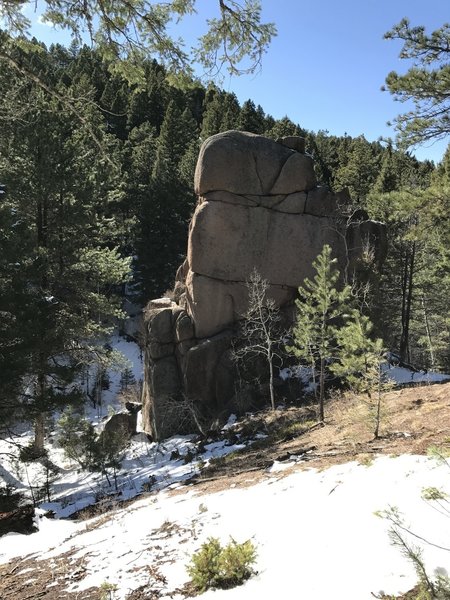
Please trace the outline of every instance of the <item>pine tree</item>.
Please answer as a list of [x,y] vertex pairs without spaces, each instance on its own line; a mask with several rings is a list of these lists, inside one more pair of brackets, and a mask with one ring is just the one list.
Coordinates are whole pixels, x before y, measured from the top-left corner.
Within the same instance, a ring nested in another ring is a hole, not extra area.
[[335,267],[336,259],[331,259],[331,247],[326,245],[313,263],[316,274],[313,280],[306,278],[298,290],[299,297],[296,301],[297,313],[296,323],[293,329],[293,345],[288,348],[295,356],[308,364],[312,371],[315,381],[318,373],[319,381],[319,420],[324,422],[325,381],[330,369],[329,365],[337,359],[339,350],[337,339],[339,322],[343,323],[349,316],[349,309],[351,298],[351,287],[345,286],[340,292],[337,288],[339,277],[339,272]]
[[[135,147],[131,155],[132,172],[137,175],[130,178],[130,193],[139,181],[139,203],[136,246],[137,252],[137,279],[142,300],[146,301],[163,293],[172,285],[176,271],[182,261],[187,244],[188,221],[195,202],[192,180],[187,185],[188,169],[192,169],[195,151],[192,140],[197,136],[196,124],[188,109],[181,110],[173,99],[169,104],[158,138],[151,143],[144,137],[140,137],[140,153]],[[151,172],[148,166],[154,163]]]
[[449,238],[449,191],[445,184],[440,186],[436,174],[433,178],[436,183],[432,186],[424,189],[416,188],[383,194],[372,194],[367,201],[373,216],[386,222],[390,231],[388,253],[380,283],[379,297],[384,299],[381,309],[381,322],[376,324],[379,332],[383,334],[387,346],[400,354],[402,360],[427,368],[445,368],[449,363],[450,345],[448,311],[445,307],[450,281],[448,275],[450,269]]
[[247,100],[242,104],[238,122],[238,129],[257,134],[263,134],[265,129],[265,115],[261,106],[256,107],[252,100]]
[[122,373],[120,379],[120,385],[121,391],[125,391],[129,389],[128,388],[136,383],[136,379],[132,370],[129,366]]
[[344,326],[337,330],[337,340],[340,348],[339,359],[331,367],[332,372],[346,382],[352,390],[360,394],[365,393],[368,397],[367,406],[375,440],[379,438],[380,427],[382,414],[382,401],[384,393],[393,386],[386,378],[383,371],[383,365],[385,361],[385,352],[382,339],[372,339],[373,326],[368,317],[361,314],[359,310],[354,310]]
[[[94,1],[80,5],[77,9],[54,0],[43,0],[43,19],[47,22],[67,30],[77,45],[86,37],[94,42],[102,58],[108,61],[111,72],[122,75],[131,82],[142,84],[146,75],[142,64],[135,60],[136,56],[147,55],[159,56],[170,72],[173,80],[180,84],[190,83],[189,79],[193,74],[192,62],[202,65],[209,78],[219,73],[224,66],[233,75],[252,73],[260,67],[263,56],[276,32],[275,24],[261,22],[261,6],[258,0],[246,0],[242,3],[221,1],[216,3],[218,16],[207,20],[207,32],[199,38],[197,46],[190,52],[185,51],[182,40],[173,38],[171,22],[180,20],[186,15],[195,12],[195,0],[179,0],[168,3],[154,3],[149,0],[135,0],[131,2],[120,0],[112,0],[105,6],[102,2]],[[29,48],[34,42],[29,42],[31,23],[23,13],[21,3],[2,2],[3,25],[6,29],[5,37],[22,35],[22,47]],[[0,58],[14,65],[20,71],[21,63],[16,61],[14,53],[9,46],[0,44]]]
[[395,118],[399,141],[405,146],[410,146],[429,140],[444,138],[450,133],[449,105],[450,91],[450,67],[448,60],[450,53],[450,25],[447,23],[427,36],[424,26],[411,27],[408,19],[404,19],[385,34],[385,39],[395,39],[403,42],[400,58],[414,61],[412,66],[403,76],[391,71],[386,78],[386,87],[395,98],[403,102],[411,100],[415,108]]
[[170,89],[166,80],[166,70],[154,61],[142,63],[145,75],[145,85],[136,88],[130,91],[129,104],[127,115],[127,127],[129,131],[146,123],[148,123],[156,129],[157,135],[159,133],[170,96]]
[[310,132],[306,133],[306,147],[308,152],[313,156],[316,174],[319,183],[327,186],[331,189],[335,189],[333,185],[335,175],[343,159],[343,154],[340,141],[336,136],[330,136],[328,132],[321,130],[315,134]]
[[384,193],[393,191],[399,189],[400,181],[399,183],[400,174],[400,170],[394,159],[392,146],[389,145],[383,155],[380,171],[373,186],[373,191]]
[[[101,116],[91,103],[79,104],[78,109],[83,115],[86,128],[80,128],[78,119],[54,98],[46,96],[39,87],[31,87],[11,104],[11,96],[14,92],[15,76],[11,73],[3,81],[2,113],[10,117],[0,120],[1,137],[4,142],[0,151],[0,177],[8,186],[8,209],[25,235],[22,239],[4,237],[6,245],[12,244],[20,267],[17,272],[16,290],[23,290],[20,304],[10,303],[7,311],[17,325],[17,344],[22,348],[29,385],[17,407],[26,405],[29,415],[35,418],[35,452],[43,452],[45,413],[60,403],[80,398],[79,390],[69,384],[73,382],[81,365],[99,351],[91,343],[106,331],[108,322],[121,314],[119,303],[113,300],[112,289],[126,278],[130,262],[122,258],[114,246],[115,238],[114,217],[110,215],[109,194],[115,174],[105,154],[100,156],[92,135],[114,157],[115,147],[103,132]],[[43,63],[43,72],[52,70],[51,57],[41,52],[36,58]],[[89,98],[92,92],[81,78],[76,92]],[[27,118],[15,118],[22,108],[26,109]]]
[[201,140],[204,141],[209,137],[223,131],[222,126],[225,117],[224,112],[223,94],[215,87],[212,87],[207,90],[204,101],[204,108],[200,136]]
[[28,231],[25,223],[17,217],[12,206],[8,203],[6,191],[3,187],[1,196],[0,213],[0,384],[0,430],[13,418],[17,403],[16,399],[20,396],[24,378],[30,366],[27,350],[27,340],[23,330],[23,324],[32,318],[28,311],[30,292],[25,281],[21,276],[21,264],[20,257],[23,250],[23,242],[27,239]]
[[374,381],[378,382],[378,371],[383,359],[384,350],[382,340],[378,338],[372,340],[373,326],[368,317],[364,315],[358,310],[354,309],[343,326],[337,329],[337,342],[340,349],[339,358],[331,367],[332,372],[346,381],[354,391],[369,393],[374,387]]
[[240,115],[240,108],[238,100],[234,93],[223,93],[222,104],[223,111],[220,126],[220,131],[225,131],[237,129],[238,127]]
[[305,131],[300,128],[299,125],[295,124],[286,116],[281,119],[277,120],[271,125],[270,121],[266,121],[264,129],[265,135],[270,138],[275,139],[287,136],[305,136]]
[[348,155],[345,160],[341,164],[334,176],[334,185],[335,189],[339,189],[348,188],[352,199],[358,203],[362,201],[367,195],[372,187],[378,174],[378,157],[374,150],[373,146],[361,136],[352,140]]

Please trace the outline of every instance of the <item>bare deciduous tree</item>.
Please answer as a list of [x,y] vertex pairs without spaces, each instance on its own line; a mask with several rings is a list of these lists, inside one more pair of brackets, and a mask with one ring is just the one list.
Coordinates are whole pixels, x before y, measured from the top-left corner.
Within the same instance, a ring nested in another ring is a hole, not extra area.
[[233,352],[233,359],[237,362],[246,360],[253,356],[260,355],[266,360],[269,372],[269,384],[271,408],[275,411],[274,376],[274,359],[279,356],[278,350],[283,337],[280,309],[272,298],[268,298],[269,283],[254,269],[247,282],[248,294],[248,308],[242,316],[239,336]]

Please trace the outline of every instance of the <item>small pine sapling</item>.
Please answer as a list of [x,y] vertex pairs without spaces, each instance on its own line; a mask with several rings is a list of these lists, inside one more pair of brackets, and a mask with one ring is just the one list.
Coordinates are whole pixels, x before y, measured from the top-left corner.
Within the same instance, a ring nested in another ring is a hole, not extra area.
[[298,358],[306,363],[312,370],[314,381],[319,377],[319,421],[324,422],[325,381],[330,366],[337,358],[339,351],[337,340],[338,324],[345,321],[348,317],[351,301],[351,288],[347,285],[340,291],[338,290],[339,272],[335,266],[337,260],[331,258],[331,246],[325,245],[313,264],[316,274],[312,280],[306,278],[302,286],[298,288],[299,297],[296,301],[297,313],[296,323],[293,329],[293,345],[286,348]]
[[201,546],[200,550],[193,555],[191,563],[187,569],[188,573],[195,588],[201,593],[210,588],[218,587],[220,582],[220,556],[222,552],[222,547],[218,538],[210,538]]
[[120,389],[122,392],[127,391],[129,387],[133,386],[136,382],[136,379],[132,370],[130,367],[126,367],[128,368],[125,368],[121,375],[120,380]]
[[63,450],[66,457],[76,463],[83,469],[87,469],[92,465],[95,454],[95,445],[97,436],[94,428],[92,424],[80,414],[75,412],[72,407],[68,407],[63,413],[57,423],[57,442]]
[[254,573],[252,566],[256,560],[256,549],[252,542],[248,540],[240,544],[233,539],[223,548],[217,538],[209,538],[193,556],[190,564],[187,569],[193,585],[198,592],[202,593],[211,588],[227,589],[240,585]]
[[330,370],[336,375],[341,378],[357,393],[366,393],[369,399],[368,406],[369,414],[373,427],[375,440],[379,438],[380,425],[382,416],[382,402],[384,393],[393,386],[386,378],[382,369],[382,365],[385,359],[385,350],[381,339],[371,339],[373,326],[368,317],[361,314],[359,310],[354,309],[342,328],[336,330],[337,340],[340,350],[338,359],[330,366]]

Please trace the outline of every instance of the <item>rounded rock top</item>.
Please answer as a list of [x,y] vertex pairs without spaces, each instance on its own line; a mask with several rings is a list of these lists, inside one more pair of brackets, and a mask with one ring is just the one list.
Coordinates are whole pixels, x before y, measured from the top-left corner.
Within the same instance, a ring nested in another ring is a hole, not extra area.
[[301,138],[288,137],[279,143],[272,139],[246,132],[232,130],[209,137],[201,147],[195,173],[195,193],[200,196],[209,192],[223,190],[240,195],[262,195],[289,194],[308,191],[316,186],[316,180],[312,158],[289,146],[293,145],[301,147]]

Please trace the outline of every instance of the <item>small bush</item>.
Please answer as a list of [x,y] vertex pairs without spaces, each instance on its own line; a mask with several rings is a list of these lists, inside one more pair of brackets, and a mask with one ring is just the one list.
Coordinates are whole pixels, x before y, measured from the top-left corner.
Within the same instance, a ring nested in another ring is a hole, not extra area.
[[101,584],[100,589],[100,600],[113,600],[113,599],[118,588],[119,587],[115,584],[106,581]]
[[103,432],[99,435],[92,424],[86,419],[69,408],[63,414],[58,422],[58,433],[57,442],[63,450],[66,457],[74,461],[82,468],[103,473],[109,481],[108,469],[112,469],[115,477],[116,471],[120,466],[124,450],[128,442],[128,437],[125,430]]
[[256,550],[252,542],[248,540],[241,544],[232,539],[228,545],[223,548],[217,538],[209,538],[193,556],[191,563],[187,569],[193,585],[201,593],[210,588],[217,588],[226,589],[240,585],[254,573],[252,566],[256,560]]

